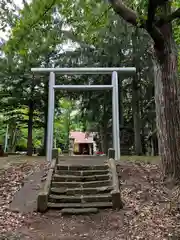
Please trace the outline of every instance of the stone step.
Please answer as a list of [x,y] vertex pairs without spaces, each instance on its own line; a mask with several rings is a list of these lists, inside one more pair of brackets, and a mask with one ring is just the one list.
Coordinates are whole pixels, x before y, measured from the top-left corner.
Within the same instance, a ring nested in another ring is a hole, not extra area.
[[72,165],[74,164],[70,165],[65,165],[57,164],[56,166],[57,170],[73,170],[77,171],[90,170],[105,170],[109,169],[109,166],[107,164],[97,165]]
[[61,211],[62,215],[73,215],[88,214],[96,213],[98,212],[98,208],[63,208]]
[[69,188],[90,188],[107,186],[111,186],[112,184],[111,180],[105,180],[103,181],[99,181],[83,182],[58,182],[52,181],[51,186],[51,187],[62,188],[60,187]]
[[66,175],[62,175],[54,174],[53,179],[54,181],[59,182],[72,182],[74,181],[79,182],[83,181],[81,182],[90,181],[99,181],[106,180],[110,179],[110,174],[104,175],[98,175],[84,176],[80,176]]
[[82,161],[86,162],[87,161],[105,161],[107,160],[107,156],[101,156],[85,155],[75,155],[71,156],[67,155],[62,156],[63,155],[59,156],[59,161],[63,161],[61,160],[65,161],[64,160],[68,161],[72,160],[70,161]]
[[49,197],[48,201],[50,202],[65,203],[79,203],[96,202],[108,202],[112,201],[112,199],[111,194],[105,194],[87,195],[68,195],[60,195],[50,194]]
[[106,170],[84,170],[80,171],[79,169],[79,171],[73,170],[56,170],[55,173],[61,175],[67,175],[80,176],[84,176],[99,175],[104,175],[109,173],[109,169],[104,169]]
[[110,192],[113,189],[112,186],[107,186],[103,187],[105,186],[101,187],[87,188],[63,188],[65,187],[59,188],[51,188],[51,193],[60,194],[72,195],[83,194],[91,194],[106,193]]
[[86,203],[56,203],[48,202],[48,208],[53,208],[57,209],[66,208],[111,208],[112,206],[112,202],[100,202],[88,203],[90,202]]

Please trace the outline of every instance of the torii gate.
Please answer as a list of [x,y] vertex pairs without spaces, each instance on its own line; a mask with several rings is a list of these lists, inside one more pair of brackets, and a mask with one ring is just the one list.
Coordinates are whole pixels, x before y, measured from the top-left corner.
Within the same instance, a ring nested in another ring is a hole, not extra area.
[[[54,117],[55,95],[55,89],[68,90],[75,90],[73,91],[82,90],[112,90],[112,108],[113,130],[113,147],[115,150],[115,159],[120,161],[120,142],[119,119],[119,109],[118,76],[118,71],[123,75],[133,75],[136,71],[136,67],[118,67],[104,68],[99,68],[32,68],[31,71],[33,72],[50,73],[49,78],[49,85],[48,108],[48,119],[47,140],[47,144],[46,157],[47,161],[52,161],[53,137],[53,127]],[[55,85],[55,73],[63,75],[72,75],[77,74],[75,75],[86,74],[112,74],[112,80],[111,85]]]

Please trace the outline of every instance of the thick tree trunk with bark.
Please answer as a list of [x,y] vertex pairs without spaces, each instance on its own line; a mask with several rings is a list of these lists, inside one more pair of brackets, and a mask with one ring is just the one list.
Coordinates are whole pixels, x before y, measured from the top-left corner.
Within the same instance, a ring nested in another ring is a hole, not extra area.
[[124,114],[123,116],[124,111],[123,98],[122,82],[122,81],[120,78],[119,85],[119,122],[120,126],[124,126]]
[[132,86],[132,112],[133,116],[134,132],[134,140],[135,154],[138,155],[142,155],[142,151],[141,132],[141,126],[140,109],[140,105],[139,82],[140,82],[139,79],[140,68],[139,64],[140,60],[140,55],[138,51],[137,52],[138,40],[138,34],[139,32],[137,27],[132,37],[133,51],[133,64],[136,68],[137,73],[134,77],[133,75]]
[[48,121],[48,103],[46,107],[45,106],[44,115],[44,135],[43,144],[43,148],[41,152],[41,155],[45,156],[46,154],[46,149],[47,139],[47,135]]
[[101,146],[103,152],[107,154],[108,152],[108,139],[107,128],[107,124],[103,124],[105,125],[102,127],[101,135],[102,133],[102,146],[101,144],[102,148]]
[[[162,18],[156,22],[156,9],[149,9],[149,12],[153,11],[155,17],[154,21],[147,25],[148,22],[142,21],[140,27],[146,29],[149,34],[155,43],[154,48],[155,46],[156,56],[154,65],[155,67],[155,94],[156,106],[157,128],[159,136],[159,151],[162,159],[162,163],[165,176],[180,180],[180,111],[179,96],[178,92],[179,88],[178,83],[178,73],[177,58],[174,40],[173,39],[172,27],[171,22],[180,17],[180,8],[178,8],[173,12],[171,12],[171,5],[170,1],[164,1],[161,6],[162,14]],[[134,11],[125,5],[124,1],[120,0],[109,0],[115,12],[127,22],[137,27],[139,24],[138,14]],[[148,2],[150,8],[150,0]],[[159,59],[159,62],[155,61]]]
[[30,99],[29,102],[29,109],[28,118],[29,116],[28,123],[28,132],[27,147],[27,154],[28,156],[32,156],[33,152],[33,142],[32,138],[33,122],[33,116],[34,108],[34,104],[32,99]]
[[45,156],[46,154],[47,137],[48,119],[48,83],[46,83],[44,87],[44,92],[46,100],[45,102],[44,111],[44,137],[43,144],[43,148],[41,152],[41,155]]
[[11,135],[10,140],[10,145],[9,143],[10,147],[10,150],[8,151],[13,152],[15,152],[16,144],[16,133],[17,129],[16,128],[16,124],[14,128],[13,126],[10,131],[10,137]]
[[160,63],[156,62],[154,63],[155,71],[155,92],[156,110],[157,124],[159,140],[159,151],[162,161],[164,175],[176,179],[180,180],[180,106],[178,96],[178,88],[179,90],[178,81],[178,70],[177,55],[177,51],[175,47],[175,43],[173,37],[171,24],[165,24],[161,29],[161,33],[163,34],[165,41],[165,47],[164,52],[160,52],[156,49],[156,54],[158,58]]
[[133,115],[134,131],[134,138],[135,154],[138,155],[142,155],[142,151],[141,134],[140,136],[141,128],[141,123],[139,107],[139,92],[136,85],[136,89],[135,87],[133,87],[132,100],[132,109]]
[[100,125],[101,126],[100,128],[101,144],[101,151],[107,154],[108,152],[108,121],[107,116],[105,111],[104,114],[102,122]]

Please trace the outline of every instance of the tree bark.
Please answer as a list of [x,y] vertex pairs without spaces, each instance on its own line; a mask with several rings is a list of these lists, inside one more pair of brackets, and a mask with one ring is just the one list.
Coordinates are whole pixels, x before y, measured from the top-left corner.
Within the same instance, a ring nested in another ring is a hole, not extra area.
[[[154,24],[152,22],[152,29],[147,29],[147,26],[145,22],[141,24],[141,28],[146,29],[153,40],[155,44],[154,49],[156,53],[156,58],[154,59],[155,77],[155,93],[156,109],[157,127],[159,138],[159,152],[161,156],[164,174],[169,177],[180,180],[180,107],[179,96],[178,76],[177,51],[175,48],[175,43],[173,37],[172,30],[172,26],[170,22],[179,17],[180,17],[180,8],[173,13],[171,13],[170,2],[166,3],[162,7],[164,18]],[[115,12],[120,16],[127,22],[135,26],[138,26],[138,15],[133,10],[129,8],[124,4],[122,0],[109,0]]]
[[106,154],[108,154],[108,128],[109,116],[107,106],[108,94],[106,91],[104,94],[103,110],[102,125],[101,123],[103,135],[103,152]]
[[15,152],[16,142],[16,125],[15,128],[14,127],[11,131],[11,139],[10,148],[10,152]]
[[107,127],[107,123],[105,122],[104,121],[101,132],[102,136],[102,147],[101,147],[103,152],[106,154],[108,153],[108,142]]
[[41,152],[41,155],[44,156],[46,155],[46,150],[47,140],[47,136],[48,120],[48,83],[46,83],[44,87],[44,92],[45,96],[44,105],[45,103],[44,108],[44,137],[43,144],[43,148]]
[[41,155],[45,156],[46,154],[46,149],[47,139],[47,135],[48,121],[48,102],[47,104],[45,103],[47,106],[45,106],[44,115],[44,135],[43,144],[43,148],[41,152]]
[[135,154],[138,155],[142,155],[142,151],[141,136],[140,131],[141,133],[141,123],[139,107],[139,92],[137,84],[136,76],[134,76],[133,79],[132,97],[132,110],[133,114],[134,132],[134,138]]
[[139,52],[137,52],[138,40],[138,29],[136,28],[135,32],[132,37],[133,51],[133,64],[136,68],[137,75],[133,76],[132,85],[132,111],[133,115],[134,133],[134,140],[135,154],[138,155],[142,155],[142,151],[141,134],[141,127],[140,108],[140,104],[139,99],[140,101],[139,86],[139,82],[140,65],[139,67],[140,57]]
[[[124,126],[124,114],[123,116],[124,111],[123,98],[122,82],[122,81],[120,78],[119,85],[119,122],[120,126]],[[118,77],[119,79],[119,76]]]
[[33,152],[33,141],[32,137],[33,123],[33,116],[34,108],[34,104],[32,99],[30,99],[29,102],[29,109],[28,118],[29,116],[28,123],[28,132],[27,147],[27,154],[28,156],[32,156]]
[[[171,24],[166,24],[161,27],[161,32],[163,35],[166,42],[164,52],[160,52],[156,49],[156,54],[159,62],[155,61],[154,65],[155,71],[155,92],[157,127],[158,131],[159,149],[160,156],[161,156],[164,175],[176,179],[180,180],[180,107],[178,95],[178,71],[177,52],[175,43],[173,37]],[[163,62],[162,59],[162,54],[163,56]]]

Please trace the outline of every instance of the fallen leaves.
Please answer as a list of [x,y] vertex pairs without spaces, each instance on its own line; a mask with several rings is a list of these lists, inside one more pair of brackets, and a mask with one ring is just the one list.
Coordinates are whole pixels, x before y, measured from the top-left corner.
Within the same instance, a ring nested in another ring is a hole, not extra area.
[[[130,170],[132,176],[135,176],[130,179],[127,175],[123,175],[121,180],[122,186],[122,194],[123,200],[129,208],[129,214],[127,214],[129,221],[126,221],[128,229],[129,235],[132,239],[154,239],[158,240],[167,239],[171,239],[170,235],[174,236],[175,232],[178,233],[180,229],[176,227],[176,220],[179,214],[176,208],[175,219],[171,211],[167,210],[167,205],[161,203],[172,202],[172,198],[174,189],[171,190],[171,193],[166,189],[162,181],[160,169],[157,165],[149,164],[142,164],[132,164],[131,166],[127,166],[126,172]],[[119,174],[121,175],[122,170],[119,168]],[[128,188],[126,185],[128,181]]]
[[[40,168],[48,168],[44,165],[33,166],[26,163],[16,167],[11,167],[4,171],[0,172],[0,232],[1,236],[6,235],[6,239],[18,240],[26,238],[21,236],[22,232],[26,232],[30,239],[60,239],[65,240],[70,239],[83,240],[81,239],[96,240],[102,239],[107,240],[166,240],[180,239],[180,215],[178,203],[179,202],[180,190],[178,187],[170,189],[166,188],[162,181],[161,172],[158,166],[154,164],[132,163],[127,162],[118,167],[120,176],[122,197],[125,204],[124,209],[119,211],[107,210],[103,210],[98,214],[86,216],[77,216],[63,217],[58,212],[48,212],[43,215],[35,213],[30,216],[21,214],[15,211],[13,212],[9,211],[8,207],[15,193],[22,185],[26,177],[34,171],[36,171]],[[42,181],[46,180],[46,172],[42,177]],[[11,233],[11,237],[7,237],[7,233]],[[16,229],[20,232],[15,234]]]
[[18,210],[13,212],[9,210],[9,205],[13,198],[15,194],[23,185],[24,181],[29,175],[38,170],[38,168],[44,167],[44,165],[43,164],[39,164],[35,165],[27,163],[22,163],[24,164],[19,164],[19,166],[11,166],[6,170],[2,170],[0,173],[0,235],[2,240],[5,233],[6,237],[5,239],[12,239],[10,238],[11,237],[7,238],[7,233],[13,236],[11,233],[17,229],[17,228],[21,227],[24,222],[25,218],[26,217],[19,213],[18,214]]

